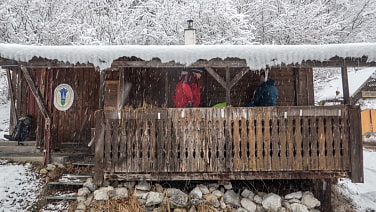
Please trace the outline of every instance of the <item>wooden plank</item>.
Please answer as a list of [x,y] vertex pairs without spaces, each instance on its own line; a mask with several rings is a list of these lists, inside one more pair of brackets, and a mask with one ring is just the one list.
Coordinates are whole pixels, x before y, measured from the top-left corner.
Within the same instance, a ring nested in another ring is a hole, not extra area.
[[318,170],[319,166],[318,161],[319,152],[318,147],[318,139],[319,141],[318,132],[318,119],[316,118],[311,118],[311,132],[310,136],[311,140],[311,154],[310,169],[313,170]]
[[277,116],[273,116],[272,121],[273,121],[272,132],[272,148],[273,153],[272,158],[272,169],[273,171],[278,170],[287,170],[287,162],[288,154],[286,134],[286,120],[283,118],[278,118]]
[[240,152],[241,154],[240,148],[241,144],[240,132],[240,128],[239,123],[240,119],[235,116],[234,116],[232,120],[233,120],[233,142],[233,150],[234,154],[233,163],[233,170],[236,171],[240,171],[241,169],[241,163]]
[[333,148],[333,132],[332,130],[333,126],[332,119],[330,118],[326,118],[325,121],[325,126],[326,146],[326,150],[327,164],[325,168],[328,170],[332,170],[334,169],[334,165]]
[[111,153],[111,144],[112,124],[112,120],[106,119],[106,123],[105,125],[106,127],[105,132],[104,155],[105,153],[104,159],[105,159],[104,163],[105,171],[110,171],[112,162]]
[[264,118],[263,120],[264,124],[263,143],[264,147],[264,170],[271,170],[271,132],[270,119],[271,121],[270,113],[271,113],[269,109],[271,107],[267,108],[266,108],[263,110]]
[[104,178],[104,134],[105,128],[104,123],[105,123],[103,119],[104,118],[103,113],[102,111],[98,111],[96,114],[95,127],[95,135],[94,139],[95,145],[95,156],[94,160],[95,162],[94,173],[95,173],[94,177],[94,181],[96,185],[102,185]]
[[340,126],[339,120],[338,118],[334,118],[333,123],[333,139],[334,145],[333,143],[334,150],[333,148],[334,166],[334,170],[342,170],[343,167],[342,162],[342,158],[340,153],[341,149],[341,136],[339,128]]
[[262,112],[258,112],[255,116],[256,122],[256,167],[258,171],[265,171],[264,166],[265,168],[264,159],[264,149],[263,145],[264,145],[263,126],[263,114],[260,113]]
[[254,119],[255,117],[251,110],[248,110],[248,115],[247,113],[248,119],[248,136],[249,154],[249,169],[250,171],[254,171],[257,170],[257,166],[256,159],[257,161],[256,153],[257,149],[256,148],[256,133],[255,128],[256,130]]
[[326,140],[324,123],[324,119],[321,117],[319,117],[318,122],[318,133],[319,141],[318,139],[319,155],[319,170],[325,170],[326,168],[326,153],[325,155],[326,147]]
[[126,138],[127,133],[128,125],[127,127],[128,122],[129,121],[123,118],[119,121],[121,121],[121,126],[119,130],[119,156],[118,171],[121,172],[125,172],[127,167],[127,165],[126,163],[128,158],[127,155],[127,136]]
[[223,172],[201,173],[185,173],[183,174],[179,172],[161,173],[117,173],[112,175],[110,174],[105,174],[105,179],[112,181],[138,181],[142,180],[153,181],[179,181],[202,180],[267,180],[290,179],[311,179],[348,178],[349,176],[347,172],[332,172],[326,171],[318,172],[296,171],[274,172],[270,171],[258,172]]
[[[17,119],[18,120],[16,108],[15,101],[14,87],[12,82],[10,70],[8,69],[6,69],[7,78],[8,86],[8,92],[9,92],[8,96],[10,97],[11,107],[11,118],[13,123],[17,123]],[[10,133],[14,132],[13,131],[13,128],[10,128]]]
[[371,112],[371,121],[372,131],[370,132],[376,132],[376,110],[372,109],[374,110],[369,111]]
[[341,130],[342,148],[342,152],[341,152],[343,159],[344,166],[344,170],[350,170],[350,152],[349,145],[350,133],[348,129],[349,129],[349,124],[347,120],[349,120],[349,110],[347,109],[341,119],[341,125],[340,132]]
[[120,120],[117,120],[113,121],[113,131],[111,140],[111,144],[112,162],[112,172],[117,172],[121,169],[117,168],[119,167],[119,157],[118,157],[120,145],[119,144],[120,141],[119,126],[120,128],[119,123]]
[[294,129],[293,122],[293,118],[291,117],[289,118],[287,118],[287,130],[286,134],[287,140],[286,142],[287,146],[287,170],[294,170],[295,152],[294,154],[295,148]]
[[303,118],[301,119],[302,129],[301,127],[302,131],[302,166],[303,170],[309,170],[310,156],[309,151],[310,153],[310,141],[311,139],[309,133],[309,119],[305,118]]
[[302,139],[301,124],[301,120],[298,116],[295,120],[295,148],[296,154],[294,164],[295,164],[294,169],[297,170],[303,170],[302,152]]
[[247,111],[244,109],[240,109],[240,113],[241,119],[240,123],[241,125],[241,165],[241,170],[245,171],[249,170],[249,162],[248,164],[249,158],[248,153],[249,151],[248,144],[247,121]]
[[233,146],[233,134],[231,128],[232,130],[232,121],[231,121],[233,117],[232,114],[229,109],[227,109],[223,108],[224,112],[224,121],[225,125],[224,134],[225,150],[226,154],[226,162],[225,160],[226,167],[226,171],[232,170],[234,166]]
[[355,106],[357,107],[349,108],[349,120],[350,142],[351,140],[349,148],[350,148],[351,171],[351,179],[353,183],[363,183],[364,181],[363,162],[363,150],[360,123],[360,110],[359,106]]

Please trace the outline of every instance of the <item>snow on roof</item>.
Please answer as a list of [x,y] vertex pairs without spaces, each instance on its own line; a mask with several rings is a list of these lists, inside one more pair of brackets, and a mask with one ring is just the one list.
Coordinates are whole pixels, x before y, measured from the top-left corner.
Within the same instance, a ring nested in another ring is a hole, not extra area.
[[[352,96],[365,82],[368,78],[376,74],[376,70],[375,66],[370,68],[366,68],[358,70],[349,69],[348,73],[349,91],[350,96]],[[329,100],[337,98],[343,98],[342,80],[340,75],[339,75],[334,79],[325,83],[326,86],[315,94],[315,98],[317,102],[324,100]],[[336,91],[339,91],[339,95],[337,97],[336,95]]]
[[0,56],[8,59],[26,62],[30,60],[35,56],[54,60],[55,59],[73,64],[80,63],[92,63],[101,69],[106,69],[110,67],[112,62],[120,57],[130,57],[134,56],[142,59],[148,61],[156,57],[160,58],[162,62],[167,62],[174,61],[188,66],[200,59],[204,59],[209,60],[215,58],[220,58],[224,59],[230,57],[245,59],[248,65],[252,69],[260,69],[269,66],[275,66],[283,63],[286,64],[300,63],[306,60],[311,60],[324,61],[336,56],[343,57],[353,57],[358,58],[364,56],[368,56],[368,62],[376,62],[376,43],[359,43],[357,44],[342,44],[320,45],[184,45],[156,46],[150,45],[146,46],[136,45],[98,46],[36,46],[13,44],[0,44]]

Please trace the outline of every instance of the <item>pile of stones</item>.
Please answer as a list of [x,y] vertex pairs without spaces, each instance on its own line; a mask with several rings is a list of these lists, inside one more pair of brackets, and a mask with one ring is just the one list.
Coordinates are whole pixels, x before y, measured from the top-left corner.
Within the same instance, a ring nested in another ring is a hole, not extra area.
[[108,186],[97,188],[90,177],[81,189],[78,190],[77,197],[77,205],[76,212],[91,211],[90,206],[96,202],[105,202],[109,200],[117,200],[130,197],[130,195],[137,197],[139,204],[143,206],[146,211],[161,212],[166,210],[162,206],[163,202],[168,201],[171,212],[197,212],[199,207],[206,205],[212,211],[251,212],[317,212],[321,202],[309,191],[299,191],[282,196],[274,193],[268,193],[252,191],[247,188],[233,188],[231,182],[227,182],[223,185],[214,183],[202,184],[197,184],[191,191],[185,191],[175,188],[164,188],[159,184],[152,185],[147,182],[138,182],[140,183],[131,182],[117,183],[116,186]]

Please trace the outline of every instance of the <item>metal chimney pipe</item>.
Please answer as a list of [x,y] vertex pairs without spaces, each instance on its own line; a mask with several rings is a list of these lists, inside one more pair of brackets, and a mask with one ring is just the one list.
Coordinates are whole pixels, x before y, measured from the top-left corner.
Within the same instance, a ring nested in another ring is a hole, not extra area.
[[196,43],[196,35],[195,31],[196,31],[193,27],[193,20],[187,20],[188,26],[188,28],[186,29],[184,29],[185,37],[185,45],[195,45]]

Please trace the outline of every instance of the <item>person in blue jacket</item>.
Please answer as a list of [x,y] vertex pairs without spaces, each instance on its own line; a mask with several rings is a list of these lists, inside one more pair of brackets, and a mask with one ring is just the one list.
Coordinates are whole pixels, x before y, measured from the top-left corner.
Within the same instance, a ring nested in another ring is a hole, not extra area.
[[276,106],[277,101],[278,97],[278,90],[275,86],[275,81],[265,76],[265,72],[262,72],[260,76],[260,81],[261,83],[255,92],[252,101],[246,106],[250,107],[259,106],[259,107],[272,106]]

